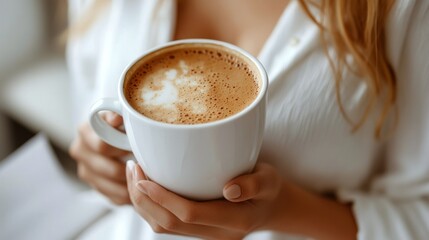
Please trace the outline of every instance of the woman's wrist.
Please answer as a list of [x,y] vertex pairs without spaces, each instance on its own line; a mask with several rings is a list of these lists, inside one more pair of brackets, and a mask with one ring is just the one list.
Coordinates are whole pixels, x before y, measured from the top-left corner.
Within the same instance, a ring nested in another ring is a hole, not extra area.
[[267,223],[266,228],[275,231],[284,232],[312,237],[319,240],[328,239],[332,240],[339,239],[356,239],[357,233],[357,226],[352,212],[351,205],[342,203],[304,190],[287,182],[284,182],[281,190],[276,200],[276,207],[277,211],[274,212],[272,220]]

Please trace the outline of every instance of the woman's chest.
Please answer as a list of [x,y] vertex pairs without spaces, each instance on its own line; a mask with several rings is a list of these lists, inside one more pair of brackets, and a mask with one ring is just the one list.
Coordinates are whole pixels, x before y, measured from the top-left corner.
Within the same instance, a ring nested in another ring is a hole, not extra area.
[[[281,171],[283,175],[310,189],[321,191],[332,191],[343,188],[360,188],[367,182],[377,166],[381,144],[374,137],[374,128],[373,119],[370,115],[366,122],[356,132],[352,132],[352,125],[346,121],[340,110],[331,68],[322,48],[315,47],[298,60],[292,60],[293,64],[284,69],[285,63],[291,56],[277,57],[267,71],[271,78],[269,87],[265,137],[261,153],[261,159],[272,163]],[[365,83],[357,77],[345,72],[343,84],[339,87],[342,98],[342,104],[348,115],[352,120],[357,121],[362,115],[367,105],[367,92]],[[282,50],[276,51],[281,56]]]
[[174,39],[201,38],[213,39],[228,42],[238,46],[257,56],[268,38],[289,1],[287,0],[266,1],[252,0],[241,0],[229,1],[230,0],[208,1],[178,0],[177,5]]

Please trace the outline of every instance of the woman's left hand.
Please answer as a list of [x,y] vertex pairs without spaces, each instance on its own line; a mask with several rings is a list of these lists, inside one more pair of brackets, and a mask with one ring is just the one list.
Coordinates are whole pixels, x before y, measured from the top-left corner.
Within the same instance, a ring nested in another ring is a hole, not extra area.
[[252,173],[240,176],[232,180],[225,185],[223,192],[225,199],[200,202],[189,200],[167,190],[155,183],[146,179],[142,169],[132,161],[127,162],[127,182],[131,200],[136,210],[151,226],[154,231],[160,233],[167,233],[191,236],[207,239],[241,239],[252,231],[266,229],[276,218],[277,211],[283,202],[281,198],[282,179],[275,169],[268,164],[258,163]]

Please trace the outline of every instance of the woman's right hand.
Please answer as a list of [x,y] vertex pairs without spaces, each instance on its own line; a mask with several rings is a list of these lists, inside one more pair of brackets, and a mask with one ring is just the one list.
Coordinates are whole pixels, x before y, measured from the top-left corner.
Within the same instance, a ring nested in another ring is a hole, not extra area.
[[[90,125],[88,121],[80,126],[78,135],[71,145],[69,152],[72,158],[76,160],[78,166],[77,171],[79,178],[87,183],[92,187],[100,192],[110,199],[114,203],[119,205],[131,203],[127,189],[125,164],[120,158],[131,153],[120,149],[119,149],[109,145],[99,138]],[[123,121],[122,117],[109,111],[102,116],[110,125],[117,128],[122,125]]]

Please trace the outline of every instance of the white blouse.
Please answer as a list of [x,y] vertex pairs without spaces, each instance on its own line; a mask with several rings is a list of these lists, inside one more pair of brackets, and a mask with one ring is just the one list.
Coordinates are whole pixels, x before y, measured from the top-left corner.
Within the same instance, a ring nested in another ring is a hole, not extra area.
[[[266,132],[260,157],[277,167],[283,175],[306,189],[322,193],[335,193],[341,201],[351,202],[359,230],[357,238],[361,240],[429,239],[429,26],[429,0],[397,0],[391,13],[387,30],[387,44],[388,56],[397,76],[397,107],[399,118],[392,136],[385,140],[374,139],[375,114],[374,113],[356,133],[351,133],[351,127],[342,116],[336,99],[333,75],[320,41],[320,31],[301,9],[297,1],[292,0],[283,13],[258,57],[267,70],[270,80],[267,111]],[[116,97],[117,83],[121,73],[127,64],[148,49],[172,39],[175,25],[176,3],[172,0],[141,0],[137,1],[114,0],[87,33],[69,42],[67,55],[76,99],[76,115],[81,116],[78,122],[86,119],[89,106],[96,97]],[[148,224],[128,207],[116,207],[110,214],[84,233],[82,239],[108,239],[118,237],[122,239],[178,239],[177,236],[159,235],[152,232]],[[351,72],[345,71],[341,90],[345,109],[353,119],[358,119],[365,107],[368,91],[367,85]],[[91,1],[69,0],[71,22],[80,17]],[[260,232],[249,235],[247,239],[296,239],[292,236],[270,232]]]

